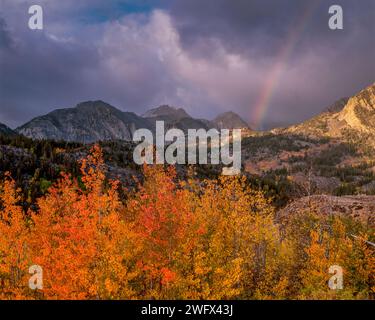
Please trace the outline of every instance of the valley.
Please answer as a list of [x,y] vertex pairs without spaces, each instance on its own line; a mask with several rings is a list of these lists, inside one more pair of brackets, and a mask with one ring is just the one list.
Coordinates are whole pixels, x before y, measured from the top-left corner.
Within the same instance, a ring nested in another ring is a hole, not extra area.
[[[192,118],[181,108],[162,106],[151,110],[141,116],[121,111],[101,101],[80,103],[76,108],[59,110],[33,120],[14,131],[5,126],[1,126],[0,167],[0,175],[9,170],[25,191],[24,202],[30,201],[46,191],[46,187],[59,177],[60,172],[66,171],[79,176],[77,161],[86,156],[93,143],[100,141],[108,168],[108,178],[119,180],[125,188],[136,186],[135,180],[142,178],[142,168],[134,163],[132,156],[135,146],[130,140],[135,128],[145,127],[155,131],[155,120],[165,120],[168,128],[197,128],[202,125],[206,128],[242,128],[242,171],[252,186],[261,189],[272,199],[275,206],[280,209],[300,198],[313,195],[350,196],[364,195],[375,196],[375,149],[373,144],[375,132],[372,124],[375,118],[375,85],[371,85],[352,98],[340,100],[312,119],[298,125],[264,132],[253,131],[237,114],[227,113],[219,116],[213,121]],[[182,179],[186,179],[193,169],[196,179],[217,178],[221,172],[221,166],[207,165],[177,166],[177,172]]]

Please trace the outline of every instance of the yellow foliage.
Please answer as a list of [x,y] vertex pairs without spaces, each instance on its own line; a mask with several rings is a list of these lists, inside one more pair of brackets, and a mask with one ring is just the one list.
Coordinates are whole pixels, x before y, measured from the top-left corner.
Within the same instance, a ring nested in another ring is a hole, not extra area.
[[[296,299],[317,299],[368,298],[374,295],[375,288],[374,277],[375,265],[373,249],[365,243],[375,235],[364,228],[355,238],[350,236],[348,228],[340,219],[321,219],[314,210],[298,213],[284,226],[276,222],[274,208],[261,192],[250,188],[244,176],[221,177],[217,180],[198,181],[192,178],[179,183],[174,169],[157,166],[144,167],[144,180],[134,191],[127,193],[125,203],[119,199],[118,182],[106,180],[105,166],[101,149],[94,145],[90,155],[81,164],[81,184],[66,173],[37,202],[37,209],[26,214],[20,204],[19,192],[10,176],[6,175],[0,189],[0,299]],[[330,290],[327,283],[331,276],[328,272],[330,265],[341,265],[344,272],[344,289],[339,291]],[[43,290],[34,291],[28,288],[28,269],[32,264],[43,267]]]

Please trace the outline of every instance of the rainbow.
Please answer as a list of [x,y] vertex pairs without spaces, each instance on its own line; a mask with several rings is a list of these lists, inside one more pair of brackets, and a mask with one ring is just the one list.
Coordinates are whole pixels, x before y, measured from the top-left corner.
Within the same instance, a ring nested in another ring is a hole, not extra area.
[[277,55],[275,64],[271,69],[267,77],[264,85],[255,104],[255,106],[252,110],[251,118],[253,123],[256,127],[260,126],[266,114],[275,89],[288,62],[288,60],[299,40],[319,4],[323,0],[312,0],[306,7],[303,14],[298,19],[288,35],[286,42]]

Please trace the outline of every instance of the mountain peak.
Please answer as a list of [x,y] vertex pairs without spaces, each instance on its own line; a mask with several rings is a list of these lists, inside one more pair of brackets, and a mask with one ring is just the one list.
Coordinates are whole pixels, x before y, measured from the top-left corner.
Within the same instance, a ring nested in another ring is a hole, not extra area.
[[375,84],[373,84],[366,88],[353,97],[349,99],[345,106],[339,114],[338,119],[340,121],[345,121],[349,127],[358,131],[370,133],[374,133],[375,121]]
[[345,98],[342,98],[333,103],[332,105],[326,108],[323,112],[327,112],[332,113],[340,112],[345,106],[347,103],[349,99],[348,97],[343,97]]
[[75,109],[79,110],[80,111],[84,111],[111,110],[118,110],[109,104],[101,100],[97,100],[93,101],[85,101],[80,103],[76,105]]
[[35,118],[21,127],[17,129],[17,132],[31,138],[38,139],[48,139],[72,141],[87,143],[103,140],[131,140],[134,131],[139,128],[152,128],[148,121],[131,112],[123,112],[107,103],[99,100],[97,101],[88,101],[77,104],[75,108],[59,109],[40,117]]
[[143,116],[144,118],[148,118],[165,117],[172,118],[175,120],[179,120],[185,118],[191,118],[191,116],[182,108],[173,107],[168,105],[162,105],[158,107],[151,109],[144,114]]
[[229,111],[221,114],[216,117],[212,122],[218,129],[238,129],[249,128],[249,127],[248,123],[244,120],[237,114],[235,112]]

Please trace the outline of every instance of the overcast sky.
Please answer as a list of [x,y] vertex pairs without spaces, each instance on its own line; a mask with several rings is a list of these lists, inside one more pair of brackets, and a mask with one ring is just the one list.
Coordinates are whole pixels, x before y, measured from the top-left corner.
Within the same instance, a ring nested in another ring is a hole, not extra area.
[[[240,114],[244,119],[258,127],[287,124],[304,120],[319,112],[339,98],[352,95],[375,81],[375,0],[367,0],[176,0],[144,1],[138,0],[0,0],[0,122],[16,127],[33,118],[59,108],[72,107],[81,101],[101,99],[124,111],[133,111],[139,114],[158,105],[167,104],[182,107],[193,116],[211,119],[220,112],[231,110]],[[333,4],[341,5],[344,12],[344,30],[331,31],[328,27],[328,7]],[[33,4],[40,4],[44,11],[44,30],[30,30],[28,26],[28,7]]]

